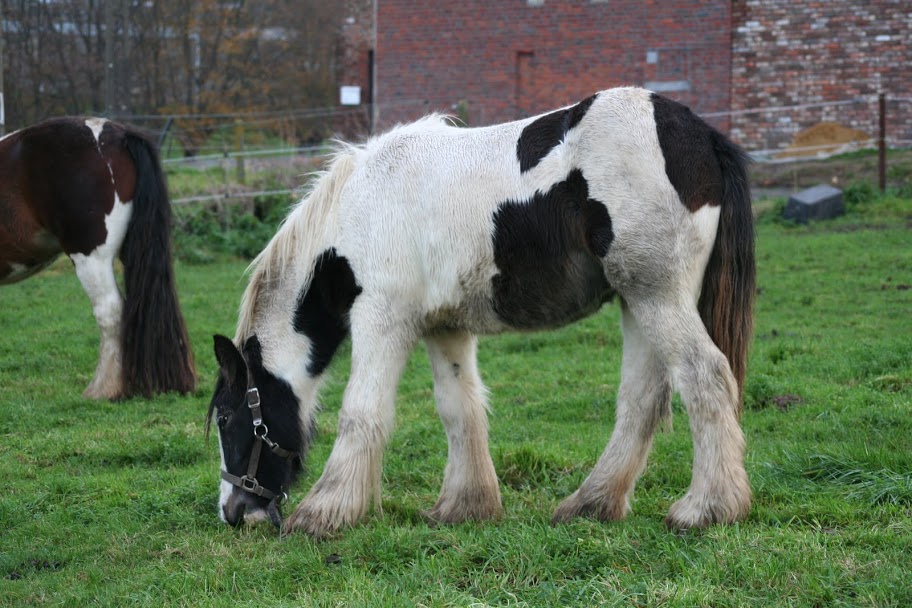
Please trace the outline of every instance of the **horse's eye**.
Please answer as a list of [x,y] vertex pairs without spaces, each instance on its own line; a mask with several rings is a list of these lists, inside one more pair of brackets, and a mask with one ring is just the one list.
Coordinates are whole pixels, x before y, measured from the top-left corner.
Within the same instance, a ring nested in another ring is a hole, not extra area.
[[219,427],[224,427],[227,423],[231,415],[227,414],[219,414],[217,417],[217,423]]

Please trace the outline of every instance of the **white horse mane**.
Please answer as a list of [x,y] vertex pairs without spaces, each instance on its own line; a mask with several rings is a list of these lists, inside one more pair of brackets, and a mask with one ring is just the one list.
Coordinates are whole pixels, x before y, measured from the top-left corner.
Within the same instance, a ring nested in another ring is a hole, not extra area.
[[[309,185],[309,190],[286,216],[277,232],[266,246],[249,265],[246,272],[251,275],[241,301],[235,342],[239,344],[252,333],[254,319],[260,295],[265,287],[283,276],[295,259],[312,260],[316,254],[316,250],[325,240],[324,235],[333,228],[331,208],[353,170],[356,154],[361,150],[360,146],[335,140],[331,159],[326,169],[312,173],[313,178]],[[298,278],[301,284],[308,283],[314,268],[306,264]]]
[[[250,279],[241,300],[235,343],[239,345],[253,333],[253,324],[259,300],[264,288],[285,275],[296,260],[313,260],[336,229],[332,209],[349,177],[354,170],[357,156],[371,149],[374,143],[381,141],[385,135],[414,129],[425,130],[430,127],[458,127],[458,118],[438,113],[432,113],[414,122],[398,124],[384,134],[371,138],[360,145],[337,139],[332,142],[333,147],[326,170],[312,172],[308,191],[283,220],[278,231],[266,246],[251,262],[246,271]],[[306,263],[302,267],[298,267],[295,278],[298,284],[303,286],[309,283],[314,270],[312,264]]]

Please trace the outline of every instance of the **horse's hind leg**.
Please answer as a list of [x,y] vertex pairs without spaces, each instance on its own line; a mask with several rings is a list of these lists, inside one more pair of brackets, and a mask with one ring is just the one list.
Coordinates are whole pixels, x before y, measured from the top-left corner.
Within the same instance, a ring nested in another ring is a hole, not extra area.
[[430,336],[425,339],[434,377],[434,386],[437,408],[447,434],[449,450],[441,493],[433,509],[425,514],[431,519],[447,523],[495,518],[501,514],[501,502],[497,479],[488,448],[487,406],[484,387],[477,371],[475,336],[460,332]]
[[634,313],[653,345],[671,365],[676,388],[680,393],[689,416],[693,443],[692,481],[687,494],[670,508],[666,523],[675,528],[703,527],[716,523],[730,523],[743,519],[750,509],[751,493],[744,465],[745,440],[738,419],[738,387],[727,359],[710,338],[695,306],[641,304],[634,307]]
[[617,398],[616,421],[611,439],[595,467],[578,490],[560,504],[553,516],[553,522],[563,522],[577,516],[590,517],[601,520],[619,520],[626,516],[630,508],[630,499],[637,479],[644,469],[655,431],[660,421],[670,417],[671,381],[670,372],[648,340],[631,312],[624,306],[622,322],[624,342],[621,382]]
[[94,316],[99,327],[100,335],[99,359],[93,379],[84,392],[85,397],[97,399],[115,399],[122,396],[123,390],[121,359],[121,323],[123,300],[117,286],[113,268],[113,258],[105,254],[106,248],[100,248],[87,255],[77,253],[69,255],[74,263],[77,276],[92,303]]
[[331,533],[343,526],[356,524],[367,513],[372,498],[376,507],[380,507],[381,467],[384,448],[394,423],[394,401],[399,378],[416,339],[415,333],[408,324],[392,317],[389,304],[372,302],[363,294],[355,301],[350,314],[352,342],[351,376],[345,391],[339,417],[337,438],[322,475],[285,523],[285,531],[303,531],[315,537],[321,537]]

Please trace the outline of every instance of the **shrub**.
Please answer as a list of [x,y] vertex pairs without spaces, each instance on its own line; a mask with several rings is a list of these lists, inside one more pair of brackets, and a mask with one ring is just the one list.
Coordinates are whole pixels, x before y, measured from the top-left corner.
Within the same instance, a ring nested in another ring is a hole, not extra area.
[[245,206],[228,203],[214,203],[181,205],[173,207],[174,227],[174,253],[177,258],[191,264],[210,263],[222,257],[236,257],[250,259],[257,255],[273,236],[292,201],[284,196],[255,197],[252,211]]

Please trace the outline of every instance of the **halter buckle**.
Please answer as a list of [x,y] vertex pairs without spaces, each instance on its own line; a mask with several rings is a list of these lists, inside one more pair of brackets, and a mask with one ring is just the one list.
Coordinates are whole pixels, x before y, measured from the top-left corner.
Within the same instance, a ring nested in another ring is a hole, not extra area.
[[240,478],[240,487],[245,490],[250,492],[256,494],[259,487],[260,487],[258,482],[255,478],[251,478],[245,475]]
[[248,407],[251,411],[253,416],[253,423],[255,428],[262,424],[262,415],[260,407],[260,397],[258,389],[255,386],[246,391],[246,399]]

